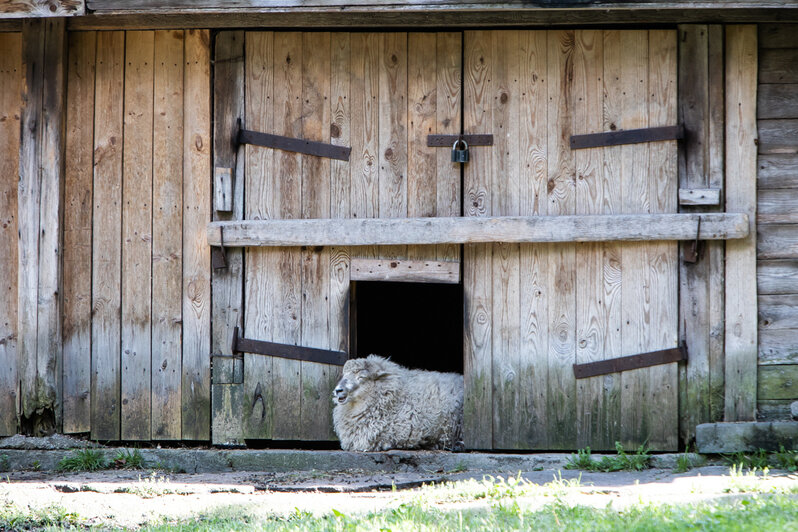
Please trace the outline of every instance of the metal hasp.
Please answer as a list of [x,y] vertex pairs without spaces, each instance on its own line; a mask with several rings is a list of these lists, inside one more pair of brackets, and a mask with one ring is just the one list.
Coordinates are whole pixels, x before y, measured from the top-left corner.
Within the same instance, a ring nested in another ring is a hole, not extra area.
[[468,146],[492,146],[494,143],[494,138],[492,134],[471,134],[453,135],[434,134],[427,136],[427,147],[451,147],[456,142],[461,141],[465,141]]
[[691,244],[689,248],[685,247],[683,249],[683,261],[686,263],[695,263],[698,261],[700,253],[700,241],[699,241],[701,222],[701,218],[699,215],[698,219],[696,233],[696,238]]
[[345,161],[349,161],[351,151],[351,147],[334,145],[325,143],[259,132],[243,129],[239,129],[236,139],[238,145],[243,144],[248,144],[284,150],[293,152]]
[[605,132],[579,135],[572,135],[570,138],[570,145],[571,149],[579,149],[640,143],[671,140],[681,140],[684,136],[684,128],[682,124],[675,126],[669,126]]
[[599,361],[581,364],[574,364],[573,367],[575,378],[579,379],[659,365],[675,362],[686,361],[688,358],[687,346],[683,343],[679,347]]
[[344,352],[269,342],[244,338],[239,336],[239,330],[237,326],[233,331],[232,353],[238,353],[242,352],[290,359],[311,362],[343,366],[350,356]]

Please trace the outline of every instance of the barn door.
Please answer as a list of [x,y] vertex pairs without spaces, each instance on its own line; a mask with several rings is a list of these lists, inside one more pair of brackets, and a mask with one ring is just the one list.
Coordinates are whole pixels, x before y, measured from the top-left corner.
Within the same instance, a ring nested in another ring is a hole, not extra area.
[[[616,440],[630,447],[646,442],[657,451],[677,449],[677,367],[673,364],[577,380],[571,365],[677,346],[677,243],[671,242],[644,243],[482,244],[464,246],[464,274],[466,309],[466,443],[470,448],[527,449],[571,449],[588,445],[593,449],[612,449]],[[477,31],[465,33],[464,116],[465,133],[494,133],[495,147],[474,149],[471,161],[465,168],[465,216],[675,213],[677,208],[677,154],[675,141],[573,150],[569,146],[569,135],[676,124],[676,31],[558,31]]]
[[[218,41],[237,46],[244,59],[238,71],[244,76],[243,124],[247,130],[352,147],[348,162],[251,145],[244,150],[244,181],[241,217],[249,219],[457,216],[460,212],[460,170],[448,160],[448,152],[425,147],[427,134],[460,132],[461,33],[343,33],[250,32],[219,36]],[[351,259],[459,260],[459,246],[376,246],[356,248],[246,248],[243,253],[242,331],[246,338],[300,346],[349,352],[349,300]],[[233,416],[242,419],[240,431],[230,430],[228,436],[213,436],[216,442],[245,439],[323,440],[334,438],[331,420],[331,390],[340,376],[339,366],[244,353],[242,385],[219,385],[221,410],[214,409],[215,425],[226,431]],[[217,76],[233,59],[223,57],[217,60]],[[226,340],[232,319],[217,336]],[[230,112],[217,106],[217,123],[220,113]]]

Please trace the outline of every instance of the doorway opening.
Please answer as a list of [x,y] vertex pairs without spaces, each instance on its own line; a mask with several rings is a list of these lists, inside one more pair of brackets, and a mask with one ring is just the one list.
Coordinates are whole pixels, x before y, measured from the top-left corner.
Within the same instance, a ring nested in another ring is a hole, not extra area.
[[408,368],[461,373],[463,369],[463,284],[454,284],[358,281],[351,284],[351,344],[353,357],[363,357],[373,354],[389,357],[393,361]]

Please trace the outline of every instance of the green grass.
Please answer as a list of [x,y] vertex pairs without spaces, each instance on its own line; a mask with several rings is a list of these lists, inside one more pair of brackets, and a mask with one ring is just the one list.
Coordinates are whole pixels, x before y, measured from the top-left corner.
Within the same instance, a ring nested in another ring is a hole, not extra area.
[[760,448],[757,452],[749,453],[738,452],[732,454],[722,455],[725,462],[730,466],[735,465],[749,469],[763,469],[770,466],[770,461],[768,452]]
[[513,497],[494,504],[490,508],[446,510],[419,503],[407,503],[391,509],[359,515],[352,515],[334,510],[329,515],[317,516],[298,510],[287,516],[259,517],[246,508],[231,508],[206,514],[190,520],[166,523],[142,528],[150,532],[174,530],[221,531],[271,530],[291,531],[406,531],[505,530],[628,531],[714,530],[731,531],[769,530],[767,532],[792,531],[798,519],[798,503],[793,497],[781,496],[752,496],[732,501],[687,505],[640,505],[624,510],[568,505],[558,500],[537,510],[530,510]]
[[773,453],[776,463],[779,468],[794,472],[798,469],[798,452],[794,451],[788,451],[784,449],[783,445],[780,445],[780,450]]
[[142,469],[144,464],[143,458],[138,449],[134,449],[131,451],[127,449],[120,449],[114,458],[113,465],[116,469]]
[[615,442],[617,456],[606,455],[602,456],[600,460],[593,460],[590,448],[580,449],[577,453],[572,455],[565,467],[567,469],[577,469],[591,471],[607,472],[622,471],[640,471],[649,467],[650,457],[645,444],[641,445],[634,454],[629,454],[625,452],[620,442]]
[[65,457],[58,463],[58,471],[74,472],[104,470],[107,466],[103,453],[100,451],[89,449],[80,449],[82,450],[73,451],[71,455]]
[[82,521],[76,513],[70,512],[60,506],[55,505],[37,509],[26,508],[22,509],[7,503],[0,503],[0,530],[40,530],[44,529],[61,530],[70,530],[83,525]]

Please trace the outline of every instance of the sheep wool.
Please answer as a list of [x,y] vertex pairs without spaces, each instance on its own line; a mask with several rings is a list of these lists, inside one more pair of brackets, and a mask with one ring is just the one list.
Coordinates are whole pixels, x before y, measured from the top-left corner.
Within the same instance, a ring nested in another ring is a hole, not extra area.
[[344,365],[342,377],[333,392],[334,409],[333,414],[334,428],[345,451],[384,451],[390,449],[462,449],[463,401],[463,376],[458,374],[408,369],[375,354],[365,358],[351,359]]

